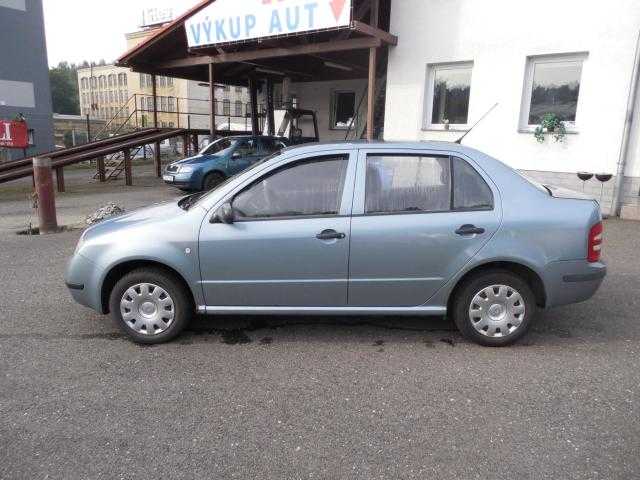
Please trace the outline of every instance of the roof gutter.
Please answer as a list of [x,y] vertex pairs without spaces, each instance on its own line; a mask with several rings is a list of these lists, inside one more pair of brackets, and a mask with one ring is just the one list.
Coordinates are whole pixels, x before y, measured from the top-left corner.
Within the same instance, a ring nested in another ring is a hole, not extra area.
[[629,149],[631,132],[637,99],[638,85],[640,78],[640,34],[639,32],[636,45],[634,65],[631,79],[622,141],[620,149],[619,158],[611,210],[612,216],[620,216],[622,205],[622,193],[624,182],[624,176],[629,156]]

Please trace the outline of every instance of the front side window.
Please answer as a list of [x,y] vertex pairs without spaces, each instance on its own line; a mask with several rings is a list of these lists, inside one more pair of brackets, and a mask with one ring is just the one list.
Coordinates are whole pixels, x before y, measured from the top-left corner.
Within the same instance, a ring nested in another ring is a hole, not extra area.
[[560,55],[533,57],[528,57],[525,85],[521,126],[525,128],[540,125],[545,114],[554,114],[560,121],[568,122],[570,127],[575,123],[580,89],[583,64],[586,58],[586,54],[579,54],[575,55]]
[[279,151],[287,147],[283,142],[276,139],[268,138],[263,138],[262,141],[263,149],[264,153],[269,154]]
[[241,218],[248,219],[327,215],[338,215],[340,208],[340,204],[348,162],[348,155],[326,157],[305,161],[279,170],[264,177],[236,196],[233,202],[234,209]]
[[469,108],[473,64],[470,62],[460,63],[429,65],[427,72],[427,97],[425,128],[429,128],[447,125],[467,125]]
[[212,155],[220,153],[225,153],[232,148],[236,146],[239,140],[235,139],[223,138],[212,143],[203,149],[199,154],[206,155]]
[[366,182],[365,212],[369,214],[389,213],[436,212],[449,210],[451,205],[451,182],[450,161],[448,156],[386,155],[369,155],[367,159]]
[[356,94],[352,91],[335,91],[332,96],[331,121],[331,129],[347,129],[354,123],[356,103]]
[[236,149],[234,153],[239,154],[243,157],[246,156],[254,156],[258,154],[258,141],[254,139],[250,139],[248,140],[244,140]]

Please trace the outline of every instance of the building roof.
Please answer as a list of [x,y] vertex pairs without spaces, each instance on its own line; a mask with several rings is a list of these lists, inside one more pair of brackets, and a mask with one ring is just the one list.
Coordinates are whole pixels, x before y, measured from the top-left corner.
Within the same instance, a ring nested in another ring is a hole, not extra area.
[[[182,78],[204,82],[209,81],[209,64],[215,64],[215,82],[231,85],[246,86],[250,75],[260,72],[259,76],[287,76],[296,81],[312,81],[366,78],[370,48],[396,44],[398,38],[388,33],[391,0],[379,0],[380,29],[371,27],[365,22],[371,21],[371,8],[373,0],[353,0],[353,20],[349,26],[337,29],[316,31],[251,40],[237,43],[189,49],[184,22],[217,0],[204,0],[150,37],[121,56],[117,64],[140,72]],[[386,49],[381,49],[380,65],[385,65]]]

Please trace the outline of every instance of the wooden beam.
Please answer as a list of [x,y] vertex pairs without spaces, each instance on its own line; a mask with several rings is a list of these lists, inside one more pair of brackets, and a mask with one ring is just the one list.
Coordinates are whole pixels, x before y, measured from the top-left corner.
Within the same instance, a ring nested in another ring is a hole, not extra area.
[[131,155],[130,151],[128,148],[123,151],[124,159],[125,182],[126,186],[130,186],[133,184],[132,180],[132,176]]
[[214,65],[211,61],[208,66],[209,78],[210,106],[210,142],[214,141],[216,134],[216,111],[215,94],[214,71]]
[[258,107],[257,94],[257,79],[252,75],[249,79],[250,98],[251,104],[251,113],[252,135],[259,135]]
[[369,25],[359,21],[352,22],[353,29],[360,33],[379,40],[384,43],[394,46],[398,45],[398,37],[378,28],[373,27]]
[[374,137],[375,101],[376,78],[377,60],[377,48],[371,48],[369,52],[369,67],[368,84],[367,107],[367,140],[372,141]]
[[153,106],[153,124],[154,128],[158,128],[158,122],[157,89],[157,80],[156,75],[152,75],[152,84]]
[[379,0],[371,0],[371,16],[370,25],[375,28],[379,28],[379,20],[380,8],[380,4]]
[[57,190],[59,192],[65,192],[65,184],[63,167],[58,167],[54,170],[56,170]]
[[271,137],[275,135],[275,126],[274,103],[274,87],[273,80],[269,77],[266,82],[267,115],[268,123],[268,133]]
[[159,142],[155,142],[154,149],[154,166],[156,177],[160,178],[162,176],[161,159],[161,143]]
[[99,182],[105,182],[106,178],[105,165],[105,158],[103,157],[98,157],[97,160],[97,170]]
[[370,36],[367,38],[360,38],[285,47],[281,47],[226,53],[213,56],[191,56],[186,58],[173,60],[166,62],[162,62],[156,65],[157,70],[169,69],[221,63],[226,63],[247,62],[256,60],[301,55],[308,55],[329,52],[364,49],[381,46],[381,40],[375,36]]

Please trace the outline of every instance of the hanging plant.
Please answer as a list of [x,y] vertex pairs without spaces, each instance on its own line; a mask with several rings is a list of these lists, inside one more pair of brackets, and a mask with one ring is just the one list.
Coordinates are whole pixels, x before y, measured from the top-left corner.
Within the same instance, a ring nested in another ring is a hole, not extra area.
[[560,142],[564,141],[566,134],[566,128],[564,122],[560,120],[556,114],[548,113],[543,115],[540,125],[535,128],[534,136],[538,142],[543,143],[545,142],[545,134],[552,134],[556,142]]

